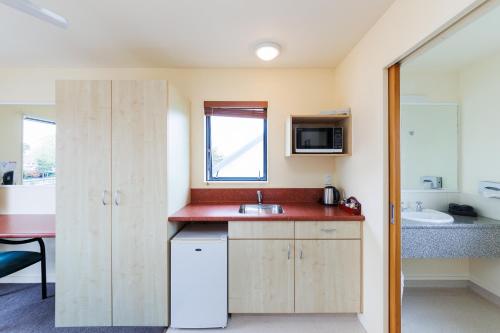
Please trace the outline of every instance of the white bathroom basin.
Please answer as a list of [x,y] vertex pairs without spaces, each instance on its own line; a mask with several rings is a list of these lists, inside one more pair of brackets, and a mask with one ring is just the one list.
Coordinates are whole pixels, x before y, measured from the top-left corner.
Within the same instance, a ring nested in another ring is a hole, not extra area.
[[402,219],[416,222],[433,223],[451,223],[455,220],[451,215],[438,211],[431,209],[423,209],[422,211],[408,210],[402,212]]

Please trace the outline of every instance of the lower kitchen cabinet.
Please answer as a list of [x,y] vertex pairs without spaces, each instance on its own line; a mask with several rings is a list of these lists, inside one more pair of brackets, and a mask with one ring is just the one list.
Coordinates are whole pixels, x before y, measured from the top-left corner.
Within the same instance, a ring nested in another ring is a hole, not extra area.
[[295,312],[300,313],[353,313],[360,312],[361,289],[361,247],[360,240],[295,240],[296,253],[295,262]]
[[229,240],[229,313],[294,313],[294,240]]
[[[236,233],[242,224],[235,224],[233,236],[238,238],[229,240],[229,313],[362,313],[362,292],[361,288],[362,272],[362,258],[361,254],[362,236],[360,225],[349,222],[334,222],[329,224],[322,222],[296,222],[294,236],[284,230],[288,222],[282,222],[280,233],[275,225],[273,237],[280,237],[289,239],[261,239],[262,232],[246,224],[247,233]],[[229,231],[233,227],[229,221]]]

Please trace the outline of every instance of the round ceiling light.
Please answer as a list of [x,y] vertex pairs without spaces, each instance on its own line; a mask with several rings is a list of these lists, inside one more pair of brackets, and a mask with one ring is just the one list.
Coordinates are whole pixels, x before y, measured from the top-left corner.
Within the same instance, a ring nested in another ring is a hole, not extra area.
[[255,52],[258,58],[259,58],[264,61],[270,61],[276,58],[280,53],[280,45],[271,42],[267,42],[258,45]]

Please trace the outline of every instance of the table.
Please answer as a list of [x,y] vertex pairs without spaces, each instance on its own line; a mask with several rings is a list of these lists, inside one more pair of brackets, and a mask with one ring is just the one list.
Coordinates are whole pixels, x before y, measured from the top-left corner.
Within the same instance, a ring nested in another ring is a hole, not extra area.
[[[40,246],[40,252],[42,255],[42,296],[43,300],[47,297],[46,280],[45,246],[42,238],[55,238],[55,215],[51,214],[4,214],[0,216],[0,244],[9,244],[11,245],[24,244],[37,241]],[[17,238],[23,238],[23,240],[12,240]]]
[[56,234],[55,229],[55,215],[51,214],[7,214],[1,215],[0,213],[0,238],[54,238]]

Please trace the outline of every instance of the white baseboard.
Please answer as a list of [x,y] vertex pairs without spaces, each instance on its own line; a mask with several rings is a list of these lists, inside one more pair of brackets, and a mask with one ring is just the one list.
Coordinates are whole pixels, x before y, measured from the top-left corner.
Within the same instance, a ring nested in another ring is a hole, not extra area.
[[464,288],[468,287],[469,283],[469,279],[416,279],[418,280],[405,279],[405,287],[412,288]]
[[469,280],[470,276],[467,274],[455,274],[451,275],[437,274],[426,274],[428,275],[422,274],[416,275],[404,274],[405,280],[412,281],[419,280],[417,281],[424,280]]
[[500,306],[500,296],[490,291],[471,280],[470,282],[469,280],[469,288],[476,293],[491,302],[499,306]]
[[[41,282],[41,278],[39,274],[14,274],[7,276],[0,279],[0,283],[39,283]],[[50,283],[55,283],[55,275],[49,274],[47,276],[47,282]]]

